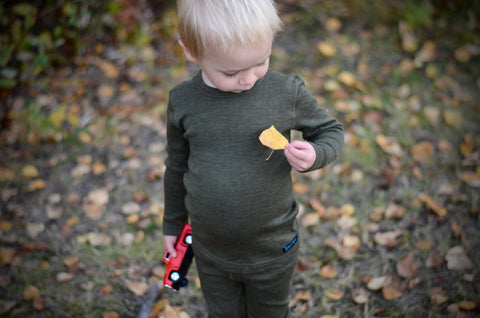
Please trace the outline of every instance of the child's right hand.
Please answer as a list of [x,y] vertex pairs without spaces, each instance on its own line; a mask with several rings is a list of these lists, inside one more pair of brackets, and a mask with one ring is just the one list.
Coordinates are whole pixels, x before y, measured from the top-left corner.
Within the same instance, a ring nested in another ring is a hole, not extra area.
[[175,248],[175,244],[177,240],[177,236],[173,236],[165,235],[164,238],[164,250],[168,251],[171,256],[175,258],[177,255]]

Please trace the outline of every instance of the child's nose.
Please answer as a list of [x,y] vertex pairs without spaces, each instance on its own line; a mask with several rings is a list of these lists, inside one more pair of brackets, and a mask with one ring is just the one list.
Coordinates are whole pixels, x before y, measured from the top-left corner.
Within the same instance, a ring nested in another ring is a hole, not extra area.
[[256,80],[257,79],[255,73],[253,72],[247,72],[244,74],[245,75],[241,77],[240,82],[241,85],[252,85]]

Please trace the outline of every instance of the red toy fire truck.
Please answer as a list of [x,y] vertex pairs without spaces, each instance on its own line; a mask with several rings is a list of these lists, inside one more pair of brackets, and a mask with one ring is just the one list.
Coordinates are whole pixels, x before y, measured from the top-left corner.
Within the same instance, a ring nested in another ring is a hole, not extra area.
[[177,253],[177,257],[170,257],[170,252],[165,251],[162,261],[166,264],[166,269],[164,277],[164,286],[172,289],[178,291],[181,287],[185,287],[188,283],[188,279],[186,277],[193,258],[192,241],[192,230],[190,224],[186,223],[183,228],[181,233],[178,238],[175,247]]

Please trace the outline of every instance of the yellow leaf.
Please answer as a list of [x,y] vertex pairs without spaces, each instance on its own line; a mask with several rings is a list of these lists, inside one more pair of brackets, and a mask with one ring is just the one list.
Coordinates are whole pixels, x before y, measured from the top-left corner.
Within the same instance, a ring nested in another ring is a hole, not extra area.
[[458,110],[454,110],[447,109],[444,113],[444,119],[447,125],[459,129],[463,127],[463,115]]
[[28,285],[25,289],[23,293],[23,296],[25,300],[31,300],[37,298],[38,298],[41,296],[40,291],[38,288],[32,285]]
[[280,133],[276,130],[276,128],[272,125],[271,127],[263,131],[262,132],[259,138],[260,142],[264,145],[272,149],[272,150],[276,150],[285,149],[286,145],[289,143],[287,139]]
[[333,289],[335,290],[329,290],[325,292],[325,296],[330,299],[335,300],[339,300],[344,297],[344,292],[337,289]]
[[342,83],[347,86],[352,86],[355,84],[356,80],[353,74],[349,72],[345,71],[341,71],[338,76],[338,80]]
[[61,105],[61,106],[57,108],[57,109],[51,112],[49,116],[49,120],[56,128],[60,128],[63,122],[66,118],[66,105]]
[[27,179],[31,179],[37,177],[38,177],[39,173],[36,167],[32,165],[27,165],[22,168],[22,176]]
[[476,308],[476,303],[472,301],[462,301],[460,302],[459,303],[459,307],[464,310],[468,311],[472,310]]
[[320,42],[319,44],[318,42],[317,49],[325,56],[330,57],[335,55],[336,53],[336,49],[331,43],[325,42]]

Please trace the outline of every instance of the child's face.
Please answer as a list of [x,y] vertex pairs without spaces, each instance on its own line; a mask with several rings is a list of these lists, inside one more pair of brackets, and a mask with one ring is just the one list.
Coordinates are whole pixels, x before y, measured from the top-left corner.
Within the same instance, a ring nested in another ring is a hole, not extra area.
[[202,70],[202,76],[204,81],[208,86],[216,88],[223,91],[239,93],[251,89],[257,81],[263,77],[267,73],[269,66],[269,59],[271,52],[272,40],[267,43],[255,46],[245,45],[247,46],[237,46],[225,53],[219,50],[207,50],[205,55],[199,63]]

